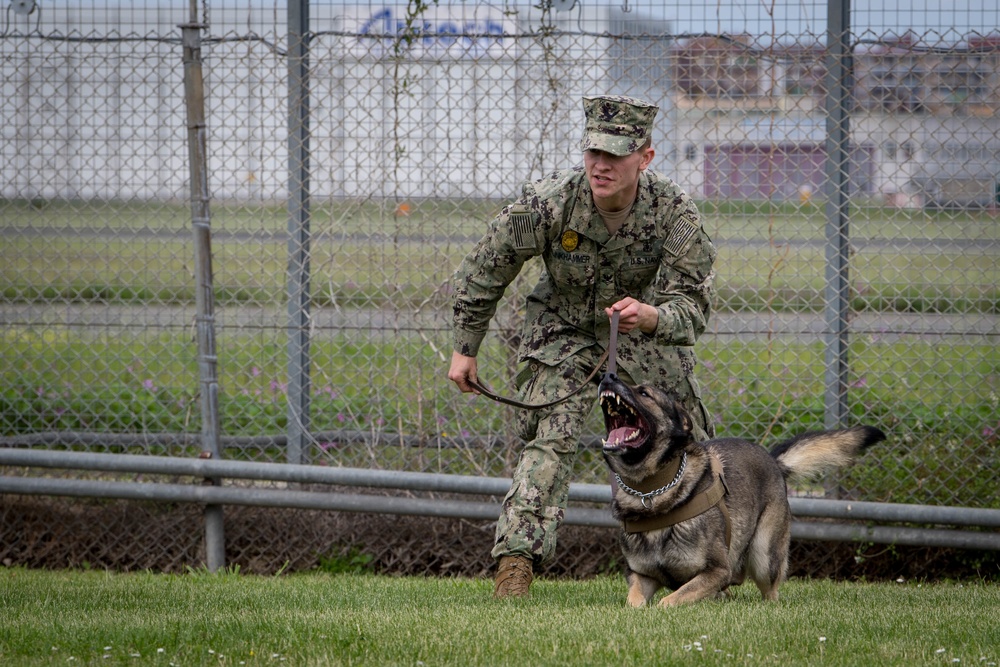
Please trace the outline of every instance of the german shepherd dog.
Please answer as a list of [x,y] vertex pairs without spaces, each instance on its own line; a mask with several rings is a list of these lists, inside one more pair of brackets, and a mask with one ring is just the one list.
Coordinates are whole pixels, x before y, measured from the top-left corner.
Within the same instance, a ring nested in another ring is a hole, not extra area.
[[608,435],[602,452],[613,474],[613,515],[622,524],[621,547],[627,563],[628,603],[634,607],[644,606],[663,586],[672,590],[658,605],[668,607],[726,595],[730,586],[741,584],[748,576],[755,582],[765,600],[778,600],[778,589],[787,572],[791,519],[785,480],[807,478],[851,463],[860,451],[886,438],[878,428],[864,426],[802,434],[779,444],[769,453],[762,447],[740,438],[723,438],[694,442],[691,416],[666,392],[650,386],[629,387],[613,374],[605,374],[598,393]]

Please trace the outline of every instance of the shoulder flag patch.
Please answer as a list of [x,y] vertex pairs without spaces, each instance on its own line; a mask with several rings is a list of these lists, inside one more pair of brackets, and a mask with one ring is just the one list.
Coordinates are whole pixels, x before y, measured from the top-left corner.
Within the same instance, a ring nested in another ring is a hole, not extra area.
[[532,215],[529,207],[525,205],[513,205],[509,211],[509,219],[512,236],[512,242],[515,249],[520,250],[536,250],[536,244],[534,232],[534,226],[532,222]]
[[699,227],[689,214],[683,214],[678,219],[664,245],[664,249],[669,253],[674,256],[680,255],[699,228]]

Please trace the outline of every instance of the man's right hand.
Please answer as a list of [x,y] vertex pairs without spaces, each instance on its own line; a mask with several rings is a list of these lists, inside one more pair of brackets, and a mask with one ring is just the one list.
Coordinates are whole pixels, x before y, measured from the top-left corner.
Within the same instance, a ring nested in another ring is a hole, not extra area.
[[472,380],[478,382],[477,369],[477,362],[476,358],[463,355],[457,352],[453,352],[451,365],[448,375],[449,380],[455,382],[462,392],[480,393],[469,384],[468,380]]

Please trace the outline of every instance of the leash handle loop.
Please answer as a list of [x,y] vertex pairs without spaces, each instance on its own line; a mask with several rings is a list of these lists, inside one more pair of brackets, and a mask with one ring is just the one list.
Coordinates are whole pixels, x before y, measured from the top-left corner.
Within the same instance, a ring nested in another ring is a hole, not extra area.
[[611,318],[609,341],[607,349],[609,353],[607,365],[607,373],[613,375],[617,373],[616,355],[617,339],[620,316],[620,311],[614,309]]
[[598,361],[590,375],[575,389],[567,395],[546,403],[534,404],[526,403],[499,395],[487,387],[484,382],[467,379],[468,384],[485,396],[497,402],[527,410],[537,410],[555,406],[564,402],[584,389],[597,375],[605,361],[607,361],[607,373],[612,374],[616,372],[616,356],[617,332],[620,316],[620,312],[616,310],[612,312],[611,323],[611,329],[608,347]]

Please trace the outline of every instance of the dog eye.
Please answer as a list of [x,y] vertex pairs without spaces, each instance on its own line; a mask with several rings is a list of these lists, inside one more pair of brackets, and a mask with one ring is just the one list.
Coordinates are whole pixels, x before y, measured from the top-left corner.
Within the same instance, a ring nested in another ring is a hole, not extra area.
[[636,393],[644,397],[649,397],[649,393],[647,392],[645,388],[637,388]]

